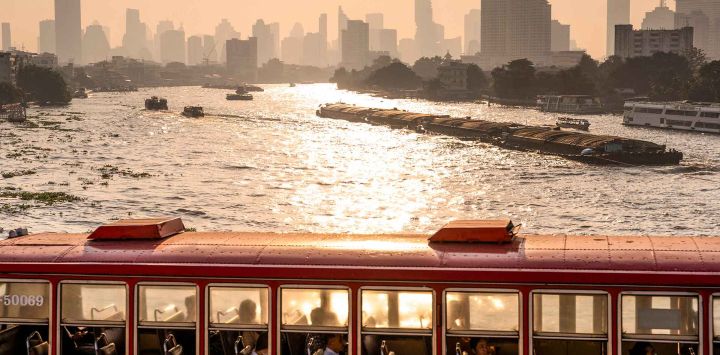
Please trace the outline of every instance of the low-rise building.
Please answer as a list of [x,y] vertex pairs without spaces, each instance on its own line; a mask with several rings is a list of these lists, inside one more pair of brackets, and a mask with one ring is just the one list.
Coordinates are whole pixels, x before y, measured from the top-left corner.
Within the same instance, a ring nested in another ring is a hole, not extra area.
[[30,63],[36,66],[54,69],[58,67],[58,60],[57,56],[51,53],[42,53],[37,55],[30,58]]
[[586,53],[585,51],[555,51],[551,53],[551,65],[558,68],[571,68],[577,66],[580,62],[582,58]]
[[691,26],[673,30],[634,30],[632,25],[617,25],[615,32],[615,54],[622,57],[627,58],[642,56],[651,56],[655,53],[662,52],[668,52],[682,54],[693,48],[694,29]]

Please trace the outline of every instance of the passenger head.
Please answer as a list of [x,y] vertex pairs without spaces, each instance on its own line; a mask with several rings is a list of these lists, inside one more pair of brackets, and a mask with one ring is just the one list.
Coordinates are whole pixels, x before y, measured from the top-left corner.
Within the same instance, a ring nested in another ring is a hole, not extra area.
[[327,339],[327,348],[328,348],[337,353],[339,353],[343,352],[345,347],[345,343],[342,335],[340,334],[332,334],[334,335],[329,335]]
[[492,348],[489,344],[487,340],[488,339],[476,339],[471,342],[472,351],[473,350],[475,355],[489,355],[493,354]]
[[252,324],[256,322],[256,308],[257,306],[255,302],[249,299],[245,299],[247,300],[242,301],[239,307],[239,317],[240,323],[245,324]]
[[630,351],[630,355],[655,355],[655,351],[654,347],[651,343],[647,342],[637,342]]

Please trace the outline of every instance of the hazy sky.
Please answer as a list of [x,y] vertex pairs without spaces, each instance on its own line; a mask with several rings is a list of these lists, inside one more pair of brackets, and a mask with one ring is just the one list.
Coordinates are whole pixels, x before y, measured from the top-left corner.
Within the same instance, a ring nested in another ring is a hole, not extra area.
[[[187,35],[214,33],[215,26],[221,18],[228,18],[244,37],[251,33],[251,26],[259,17],[268,22],[281,22],[282,38],[289,32],[294,22],[301,22],[308,32],[317,32],[317,15],[323,11],[329,14],[329,31],[331,40],[337,36],[337,6],[341,4],[351,19],[364,19],[366,13],[385,12],[385,27],[399,29],[399,39],[414,36],[414,0],[193,0],[83,0],[83,27],[97,20],[103,25],[111,28],[110,39],[112,46],[119,46],[125,31],[125,7],[141,9],[141,19],[150,25],[153,32],[158,21],[170,19],[176,21],[176,26],[182,23]],[[553,7],[553,18],[572,25],[572,35],[580,47],[587,48],[593,57],[600,58],[605,54],[605,28],[606,0],[550,0]],[[39,20],[54,18],[53,0],[0,0],[0,22],[11,22],[13,34],[13,45],[19,48],[24,46],[28,50],[36,50]],[[463,17],[471,8],[479,8],[480,0],[433,0],[436,21],[446,26],[446,37],[462,36],[463,31]],[[645,13],[657,6],[660,0],[633,0],[632,21],[638,27]]]

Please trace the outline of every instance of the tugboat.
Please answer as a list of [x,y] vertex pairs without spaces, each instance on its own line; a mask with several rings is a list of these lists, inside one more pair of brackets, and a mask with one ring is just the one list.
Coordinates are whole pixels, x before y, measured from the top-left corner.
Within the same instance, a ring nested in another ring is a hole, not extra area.
[[79,88],[73,93],[72,97],[75,99],[84,99],[88,98],[88,95],[85,88]]
[[158,96],[153,96],[150,98],[145,100],[145,108],[148,110],[168,110],[168,108],[167,99],[161,98],[156,97]]
[[202,117],[206,116],[204,114],[203,107],[197,106],[186,106],[181,114],[187,117],[196,118]]
[[226,97],[227,100],[232,101],[240,100],[245,101],[251,101],[254,99],[252,95],[248,93],[240,94],[235,93],[237,94],[227,94]]
[[588,120],[584,119],[576,119],[568,117],[559,117],[556,122],[556,126],[560,128],[568,128],[586,131],[588,131],[591,124]]

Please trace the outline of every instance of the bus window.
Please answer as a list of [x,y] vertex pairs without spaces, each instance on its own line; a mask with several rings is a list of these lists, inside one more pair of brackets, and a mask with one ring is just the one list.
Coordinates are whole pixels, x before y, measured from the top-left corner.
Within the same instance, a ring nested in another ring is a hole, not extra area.
[[341,354],[347,354],[347,348],[349,329],[349,291],[342,289],[309,289],[283,288],[280,295],[281,301],[281,346],[280,353],[284,355],[289,354],[323,354],[328,350]]
[[649,351],[660,354],[667,354],[690,355],[699,353],[699,302],[698,297],[685,295],[633,295],[627,294],[622,296],[622,348],[623,354],[643,353]]
[[608,353],[608,296],[604,294],[583,294],[534,292],[533,297],[532,311],[533,321],[533,350],[535,355],[556,354],[568,355],[573,354],[592,354],[603,355]]
[[138,332],[137,341],[139,354],[172,354],[181,353],[185,355],[196,355],[197,289],[192,285],[139,285],[138,290]]
[[49,354],[50,346],[48,342],[49,336],[50,284],[46,282],[30,282],[0,281],[0,354]]
[[252,354],[265,355],[269,354],[268,323],[268,304],[269,292],[268,288],[250,288],[227,286],[209,286],[209,309],[208,319],[209,329],[209,354],[218,355]]
[[446,354],[473,354],[477,355],[500,354],[519,354],[519,295],[515,293],[480,292],[461,291],[457,292],[447,292],[445,301],[446,331]]
[[97,284],[77,283],[71,282],[61,282],[60,292],[61,318],[60,322],[61,330],[60,335],[62,354],[65,355],[105,353],[111,353],[121,355],[125,354],[125,344],[127,304],[127,290],[125,284]]
[[362,290],[361,297],[362,319],[362,355],[388,354],[393,351],[396,355],[433,355],[432,341],[433,329],[433,291],[394,291]]
[[712,303],[713,315],[713,350],[712,354],[720,355],[720,297],[713,297]]

